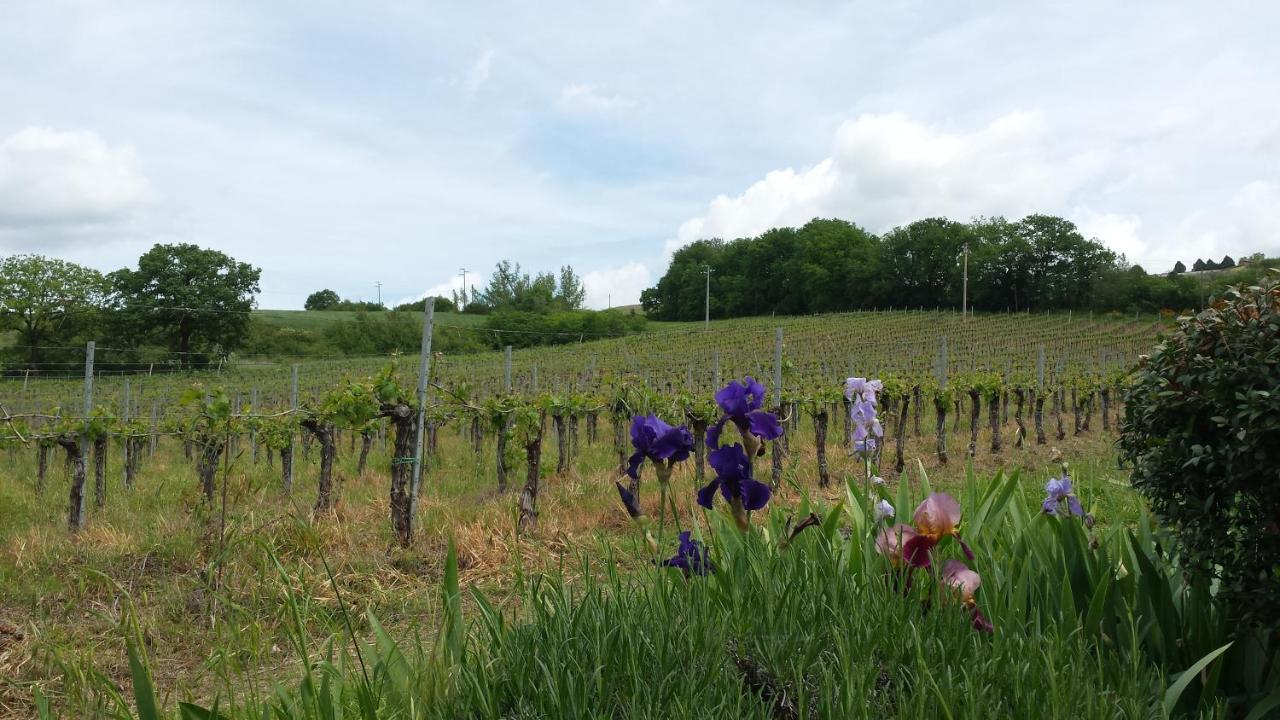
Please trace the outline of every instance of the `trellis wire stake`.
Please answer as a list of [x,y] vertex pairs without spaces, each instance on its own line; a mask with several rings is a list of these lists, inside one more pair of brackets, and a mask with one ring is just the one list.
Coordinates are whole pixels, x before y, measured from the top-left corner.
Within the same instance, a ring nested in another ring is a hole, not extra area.
[[408,532],[412,534],[417,498],[420,493],[423,455],[423,443],[428,381],[430,369],[431,345],[434,322],[434,297],[427,297],[426,303],[417,392],[418,412],[415,445],[415,458],[408,512]]

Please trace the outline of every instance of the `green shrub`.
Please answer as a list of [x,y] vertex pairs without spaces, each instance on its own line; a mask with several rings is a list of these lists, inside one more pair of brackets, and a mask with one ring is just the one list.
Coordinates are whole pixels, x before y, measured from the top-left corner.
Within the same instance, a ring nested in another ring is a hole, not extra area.
[[1280,287],[1274,275],[1257,286],[1232,288],[1208,310],[1180,320],[1176,329],[1142,362],[1127,397],[1121,449],[1134,468],[1132,482],[1179,539],[1186,564],[1198,573],[1218,581],[1218,594],[1229,603],[1235,619],[1269,628],[1280,624]]
[[508,345],[519,348],[545,345],[564,344],[610,337],[619,337],[644,330],[646,321],[643,316],[629,315],[616,311],[592,311],[582,310],[542,313],[513,310],[497,310],[485,319],[484,328],[495,331],[490,341],[493,347]]

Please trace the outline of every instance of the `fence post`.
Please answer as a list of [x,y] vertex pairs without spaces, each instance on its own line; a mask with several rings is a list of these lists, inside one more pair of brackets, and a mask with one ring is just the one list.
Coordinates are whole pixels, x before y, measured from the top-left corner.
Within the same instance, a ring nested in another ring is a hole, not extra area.
[[[258,447],[256,439],[256,422],[255,427],[250,433],[251,447],[251,462],[256,465],[257,461]],[[257,411],[258,393],[258,388],[252,388],[250,395],[250,416],[255,415]]]
[[783,402],[782,387],[782,364],[783,342],[783,328],[777,327],[775,335],[774,368],[773,378],[775,406],[781,410]]
[[937,378],[940,389],[946,387],[948,371],[948,356],[947,335],[941,337],[939,357],[937,368]]
[[124,382],[122,408],[122,417],[123,423],[126,427],[126,431],[123,444],[122,456],[124,464],[122,470],[124,477],[124,484],[127,489],[131,487],[130,476],[127,468],[130,461],[131,447],[130,449],[131,439],[128,431],[127,426],[131,418],[131,387],[129,378],[125,378]]
[[71,490],[70,528],[73,532],[83,528],[85,523],[85,484],[90,443],[86,429],[92,412],[93,400],[93,390],[95,341],[89,341],[86,346],[83,416],[81,421],[82,429],[80,436],[80,468],[79,477],[73,479]]
[[153,401],[151,410],[150,433],[149,443],[150,449],[150,456],[154,457],[157,449],[158,439],[158,401]]
[[415,444],[415,457],[408,513],[408,535],[412,535],[416,503],[421,487],[422,464],[424,446],[423,442],[428,383],[430,367],[432,336],[434,323],[434,297],[427,297],[421,350],[417,394],[418,411]]
[[507,345],[504,349],[504,393],[510,395],[512,388],[512,345]]
[[[295,363],[291,369],[291,422],[298,409],[298,373],[299,365]],[[295,467],[296,453],[295,444],[292,437],[288,446],[290,472],[286,478],[287,486],[283,488],[286,495],[291,494],[292,486],[292,474]]]

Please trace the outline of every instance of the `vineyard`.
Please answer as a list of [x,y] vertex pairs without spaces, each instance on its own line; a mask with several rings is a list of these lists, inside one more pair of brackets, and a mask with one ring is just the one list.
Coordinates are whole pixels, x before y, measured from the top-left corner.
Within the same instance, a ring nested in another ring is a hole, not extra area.
[[[627,595],[618,567],[640,576],[652,571],[651,552],[670,545],[678,528],[713,528],[731,515],[744,530],[756,519],[781,546],[811,524],[835,539],[842,506],[856,529],[908,511],[912,499],[932,486],[950,489],[991,519],[1008,504],[1040,507],[1044,474],[1069,457],[1089,521],[1119,533],[1141,521],[1141,504],[1124,485],[1111,447],[1122,415],[1121,389],[1130,368],[1162,329],[1153,321],[1056,315],[992,315],[963,319],[952,313],[903,311],[736,321],[505,353],[279,361],[241,359],[192,374],[67,372],[66,379],[5,378],[0,390],[0,708],[19,717],[47,708],[125,716],[143,703],[123,689],[139,683],[137,654],[148,654],[162,703],[266,707],[276,682],[294,684],[299,661],[330,663],[339,677],[353,669],[345,643],[367,635],[383,653],[391,631],[422,652],[449,639],[456,662],[471,641],[457,638],[463,613],[498,623],[538,617],[545,609],[526,583],[547,573],[566,588],[601,583]],[[766,383],[754,402],[777,418],[778,430],[757,441],[741,429],[748,478],[755,455],[765,458],[754,478],[770,489],[769,514],[730,501],[728,513],[697,514],[692,491],[726,475],[716,462],[720,390],[748,376]],[[689,428],[688,462],[646,462],[631,419],[649,414]],[[846,377],[877,378],[872,434],[859,396],[846,393]],[[1155,682],[1145,671],[1108,669],[1136,687]],[[684,534],[677,557],[688,575],[696,543]],[[741,711],[749,717],[780,706],[766,695]],[[435,686],[441,679],[416,675],[409,682]],[[1105,702],[1081,716],[1110,716]],[[1100,538],[1077,524],[1084,544]],[[1066,686],[1051,702],[1068,702],[1072,691]],[[111,348],[93,348],[95,359],[110,358]],[[729,546],[717,562],[735,562]],[[1062,652],[1081,652],[1072,638]]]

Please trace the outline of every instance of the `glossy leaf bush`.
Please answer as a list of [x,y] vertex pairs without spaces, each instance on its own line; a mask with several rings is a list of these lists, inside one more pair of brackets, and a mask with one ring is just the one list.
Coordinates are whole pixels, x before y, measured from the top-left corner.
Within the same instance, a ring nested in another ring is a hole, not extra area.
[[1183,562],[1200,575],[1212,579],[1235,619],[1272,629],[1280,623],[1280,284],[1274,276],[1260,286],[1234,288],[1205,311],[1180,320],[1176,329],[1141,363],[1128,392],[1121,445],[1124,457],[1133,464],[1132,482],[1180,542]]

